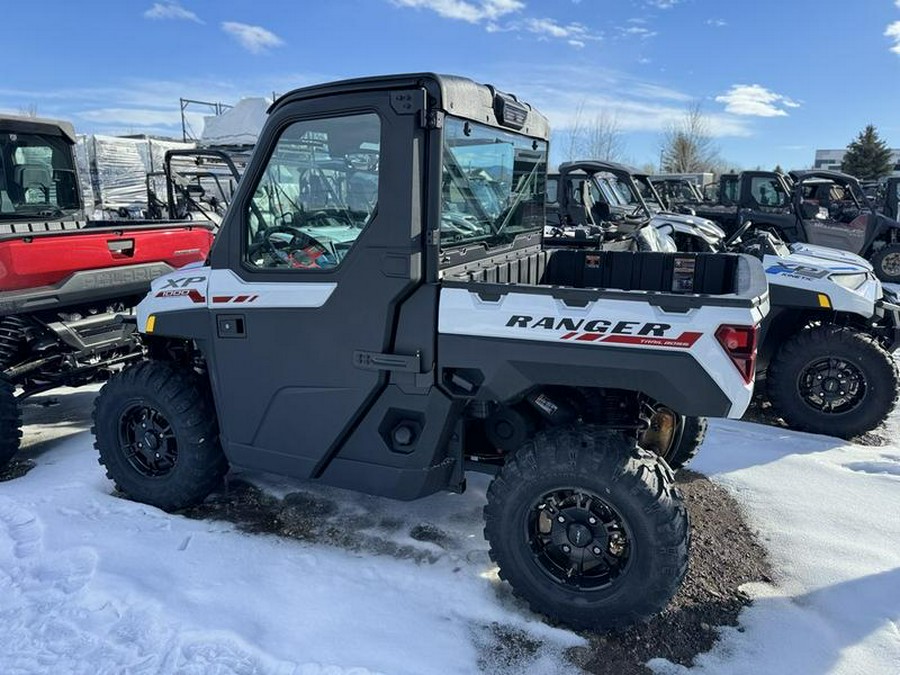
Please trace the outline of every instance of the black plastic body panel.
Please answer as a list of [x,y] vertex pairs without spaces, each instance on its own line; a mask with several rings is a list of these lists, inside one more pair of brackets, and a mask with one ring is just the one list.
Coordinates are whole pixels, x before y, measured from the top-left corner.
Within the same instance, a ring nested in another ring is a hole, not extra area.
[[0,297],[0,316],[62,309],[100,301],[131,297],[140,297],[148,291],[152,280],[175,270],[166,263],[158,262],[112,268],[82,271],[74,273],[59,283],[51,286],[4,292]]
[[450,335],[440,335],[439,340],[439,373],[442,382],[446,382],[454,371],[478,371],[483,379],[474,398],[484,400],[514,401],[538,385],[550,385],[615,388],[643,393],[685,415],[712,416],[727,416],[732,403],[691,354],[621,348],[587,348],[575,345]]

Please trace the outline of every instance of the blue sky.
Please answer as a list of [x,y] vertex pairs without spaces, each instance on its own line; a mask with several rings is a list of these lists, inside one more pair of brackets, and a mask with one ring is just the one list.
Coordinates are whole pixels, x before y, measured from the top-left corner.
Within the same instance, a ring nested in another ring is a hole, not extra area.
[[547,113],[557,134],[557,160],[565,133],[580,107],[583,119],[604,113],[615,118],[625,137],[624,158],[638,164],[658,160],[661,133],[693,101],[700,101],[723,158],[735,167],[774,166],[797,168],[811,165],[815,148],[844,147],[866,123],[874,123],[892,147],[900,146],[900,0],[392,0],[178,0],[47,0],[9,3],[4,8],[6,66],[0,88],[0,109],[13,112],[36,105],[38,114],[71,119],[79,132],[180,134],[179,96],[232,103],[242,96],[261,96],[324,80],[378,73],[431,70],[466,75],[518,94]]

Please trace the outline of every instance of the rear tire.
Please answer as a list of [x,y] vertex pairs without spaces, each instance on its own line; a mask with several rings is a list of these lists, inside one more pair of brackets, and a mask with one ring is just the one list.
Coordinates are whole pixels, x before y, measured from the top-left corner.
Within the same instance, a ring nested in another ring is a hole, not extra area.
[[201,502],[222,480],[228,469],[228,464],[220,445],[215,412],[206,383],[191,370],[161,361],[147,361],[129,367],[109,380],[96,400],[94,411],[95,448],[99,451],[101,464],[106,467],[107,475],[127,497],[170,511],[184,508]]
[[768,394],[775,410],[792,428],[844,438],[849,438],[872,430],[882,423],[895,406],[898,396],[898,372],[892,357],[872,336],[852,330],[831,326],[804,329],[785,343],[774,357],[767,374]]
[[[499,567],[500,578],[509,582],[515,593],[527,601],[533,610],[575,628],[619,629],[648,618],[666,606],[679,587],[687,571],[690,537],[688,514],[669,467],[653,453],[639,448],[620,434],[606,432],[597,427],[586,425],[543,432],[517,450],[506,462],[488,490],[484,533],[490,544],[490,555]],[[577,579],[565,572],[573,564],[577,569]]]
[[706,437],[708,426],[708,420],[704,417],[681,416],[681,436],[663,456],[673,471],[677,471],[686,466],[697,454]]
[[874,253],[869,259],[872,264],[876,275],[881,281],[889,283],[900,283],[900,245],[895,244],[885,246]]
[[13,458],[19,450],[22,433],[21,428],[21,412],[15,397],[15,387],[5,379],[0,376],[0,469],[6,466]]

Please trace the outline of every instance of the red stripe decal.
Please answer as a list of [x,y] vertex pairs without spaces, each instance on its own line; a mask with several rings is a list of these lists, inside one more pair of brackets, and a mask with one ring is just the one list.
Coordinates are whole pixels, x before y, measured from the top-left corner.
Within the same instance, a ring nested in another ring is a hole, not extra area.
[[249,296],[243,295],[239,295],[241,296],[236,296],[233,301],[236,303],[241,303],[247,300]]
[[206,302],[206,298],[196,289],[190,289],[188,296],[193,302],[199,304],[203,304]]
[[559,339],[563,340],[567,340],[579,334],[576,330],[575,332],[571,332],[564,335]]
[[596,341],[602,338],[603,334],[599,333],[595,333],[587,332],[589,333],[584,333],[578,336],[576,340],[580,341],[584,341],[591,342]]
[[213,298],[213,302],[216,303],[225,303],[230,302],[233,296],[214,296]]

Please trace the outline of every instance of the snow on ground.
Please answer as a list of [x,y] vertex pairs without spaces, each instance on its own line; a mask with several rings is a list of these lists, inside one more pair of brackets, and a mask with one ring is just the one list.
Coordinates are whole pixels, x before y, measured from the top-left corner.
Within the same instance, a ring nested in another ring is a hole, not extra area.
[[[839,673],[864,675],[900,673],[900,413],[895,412],[887,424],[888,446],[874,447],[847,444],[837,439],[730,421],[718,422],[693,467],[729,489],[745,508],[750,525],[759,531],[776,573],[775,586],[758,584],[746,589],[756,601],[742,612],[739,628],[722,628],[722,639],[711,652],[699,657],[691,673],[726,673],[730,675]],[[687,673],[688,669],[658,660],[652,664],[657,673]]]
[[[492,574],[481,532],[480,512],[486,483],[479,480],[466,496],[440,495],[409,506],[331,489],[328,493],[402,517],[403,527],[394,534],[405,550],[418,546],[438,561],[428,564],[237,531],[233,525],[213,520],[192,520],[111,496],[112,487],[97,462],[88,428],[91,393],[81,391],[62,396],[60,408],[28,407],[26,430],[27,455],[37,464],[27,475],[0,485],[0,674],[130,673],[356,675],[371,673],[472,673],[481,666],[498,672],[503,664],[491,662],[497,625],[544,645],[525,665],[529,673],[559,673],[564,667],[560,650],[583,642],[572,633],[550,628],[522,609]],[[405,535],[424,515],[458,544],[448,551]],[[286,492],[304,485],[277,483]]]
[[[439,495],[410,505],[271,477],[247,477],[276,495],[313,495],[337,506],[351,537],[391,544],[375,555],[369,545],[352,550],[240,531],[229,523],[175,516],[115,497],[91,447],[88,429],[92,390],[62,394],[56,407],[27,406],[26,453],[37,465],[30,473],[0,486],[0,673],[177,673],[333,675],[383,673],[535,672],[572,672],[561,651],[582,641],[574,634],[547,627],[515,601],[493,573],[480,532],[486,480],[473,476],[467,495]],[[727,487],[745,507],[770,552],[777,575],[774,585],[753,585],[756,602],[742,613],[740,627],[722,629],[722,639],[711,653],[701,656],[692,673],[895,673],[900,667],[900,414],[889,423],[890,444],[882,448],[850,445],[834,439],[739,422],[716,422],[695,467]],[[509,634],[539,647],[510,665],[494,655]],[[431,542],[410,535],[424,522],[440,534]],[[683,673],[687,670],[658,659],[651,664],[658,673]]]

